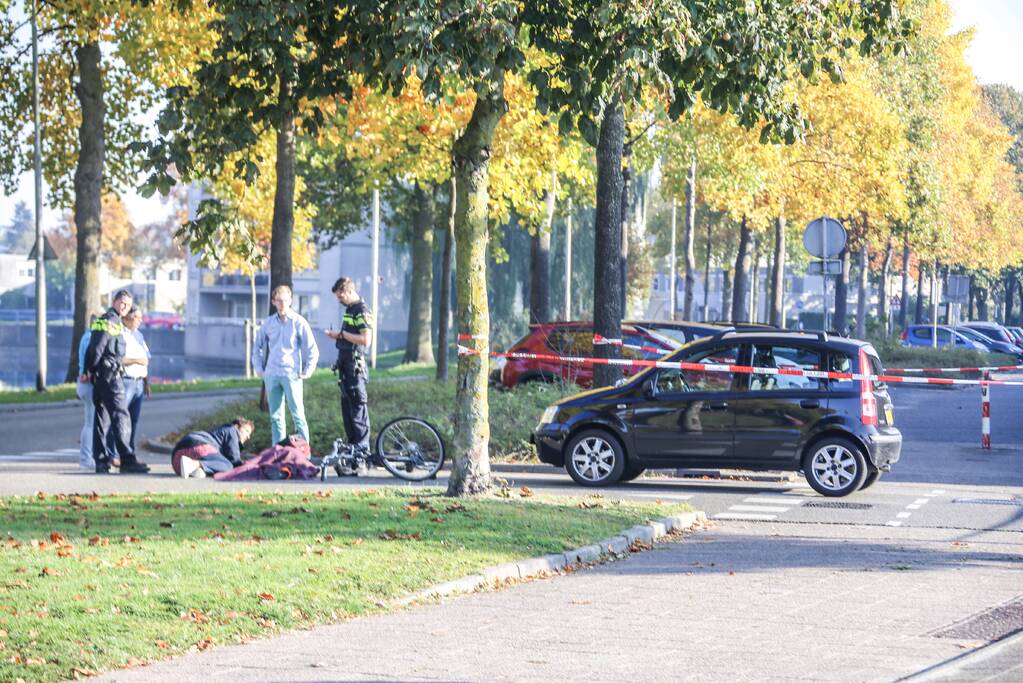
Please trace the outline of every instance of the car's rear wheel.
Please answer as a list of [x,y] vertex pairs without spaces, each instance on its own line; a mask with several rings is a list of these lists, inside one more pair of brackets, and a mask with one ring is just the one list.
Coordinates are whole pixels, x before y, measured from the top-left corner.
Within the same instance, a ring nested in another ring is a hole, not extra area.
[[867,475],[867,465],[860,448],[849,440],[839,437],[826,437],[811,445],[804,457],[803,466],[804,475],[811,487],[822,495],[832,497],[842,497],[860,489]]
[[878,481],[881,475],[881,471],[875,468],[869,470],[865,477],[863,482],[859,490],[863,490],[868,488]]
[[630,462],[626,464],[622,475],[619,480],[619,482],[624,482],[633,481],[644,473],[646,468],[634,464]]
[[620,480],[625,470],[625,457],[624,450],[619,441],[607,432],[597,429],[582,430],[570,440],[565,450],[565,467],[572,478],[581,485],[594,487],[611,485]]

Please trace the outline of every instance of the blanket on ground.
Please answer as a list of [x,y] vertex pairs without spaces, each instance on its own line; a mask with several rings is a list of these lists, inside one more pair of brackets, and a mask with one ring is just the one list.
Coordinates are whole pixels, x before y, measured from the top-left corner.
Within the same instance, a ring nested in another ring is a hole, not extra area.
[[238,480],[279,479],[313,479],[319,475],[319,468],[311,462],[309,458],[311,451],[308,443],[299,437],[290,436],[284,444],[277,444],[263,451],[240,466],[228,471],[215,474],[214,480]]

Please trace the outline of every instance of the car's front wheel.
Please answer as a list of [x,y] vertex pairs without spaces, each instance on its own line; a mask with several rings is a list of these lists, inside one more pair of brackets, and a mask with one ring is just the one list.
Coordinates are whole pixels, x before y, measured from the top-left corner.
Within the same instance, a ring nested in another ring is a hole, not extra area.
[[848,495],[861,487],[867,475],[867,465],[860,448],[847,439],[839,437],[826,437],[810,446],[804,458],[803,465],[804,475],[811,487],[824,496],[839,497]]
[[571,477],[581,485],[594,487],[614,484],[621,478],[625,467],[625,457],[624,450],[619,441],[608,433],[598,429],[582,430],[570,440],[566,448],[565,466]]

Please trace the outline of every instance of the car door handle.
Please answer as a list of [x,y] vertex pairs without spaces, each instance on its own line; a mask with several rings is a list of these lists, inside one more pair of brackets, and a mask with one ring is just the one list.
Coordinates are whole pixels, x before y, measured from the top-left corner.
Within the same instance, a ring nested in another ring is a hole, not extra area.
[[805,409],[815,409],[820,407],[820,401],[817,399],[804,399],[800,401],[800,406]]
[[704,411],[713,411],[724,410],[728,408],[729,404],[725,401],[715,401],[706,403],[703,408]]

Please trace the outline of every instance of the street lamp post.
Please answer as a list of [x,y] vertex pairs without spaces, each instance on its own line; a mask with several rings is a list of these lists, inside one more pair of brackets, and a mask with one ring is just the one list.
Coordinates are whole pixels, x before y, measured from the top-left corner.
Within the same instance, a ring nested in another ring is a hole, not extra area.
[[39,104],[38,44],[37,11],[37,0],[33,0],[31,10],[32,56],[33,110],[34,134],[33,145],[34,153],[34,214],[35,236],[35,278],[36,312],[37,364],[36,389],[41,392],[46,391],[47,359],[47,333],[45,267],[45,245],[42,229],[41,215],[42,211],[41,143]]

